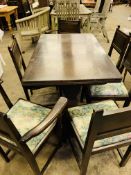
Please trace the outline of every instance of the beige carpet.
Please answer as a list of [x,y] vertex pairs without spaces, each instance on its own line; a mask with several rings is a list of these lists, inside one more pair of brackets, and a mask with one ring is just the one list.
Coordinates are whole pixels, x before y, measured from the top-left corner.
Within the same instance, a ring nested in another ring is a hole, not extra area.
[[[89,175],[131,175],[131,158],[127,164],[123,169],[118,166],[119,159],[120,160],[118,155],[116,151],[109,151],[104,153],[98,154],[91,157],[88,170]],[[3,78],[4,82],[4,86],[7,92],[13,103],[20,97],[25,98],[21,85],[15,71],[15,69],[7,49],[8,45],[11,43],[10,34],[12,33],[6,32],[3,40],[0,44],[0,52],[4,58],[6,64]],[[79,171],[78,167],[71,150],[69,144],[65,144],[57,153],[44,175],[79,175]],[[113,7],[113,12],[108,14],[108,18],[106,22],[106,26],[108,33],[110,41],[111,41],[116,27],[121,24],[121,28],[127,27],[131,29],[131,21],[126,20],[130,14],[131,16],[131,7],[127,7],[124,5],[121,5]],[[29,166],[25,159],[21,155],[16,154],[12,159],[10,163],[5,163],[3,159],[0,156],[0,175],[33,175],[32,171]],[[27,64],[29,60],[35,46],[31,44],[31,41],[21,41],[22,49],[25,51],[24,58]],[[47,145],[40,153],[37,159],[40,166],[41,167],[43,163],[46,159],[51,151],[51,146]],[[107,53],[109,49],[110,43],[106,43],[106,41],[103,37],[101,33],[97,33],[96,36]],[[34,101],[41,102],[45,101],[44,97],[39,94],[34,95],[36,96],[31,99]],[[7,107],[0,96],[0,111],[7,112]],[[126,79],[126,84],[129,90],[131,86],[131,80],[128,75]],[[115,64],[117,56],[114,52],[113,61]],[[48,93],[44,92],[47,97]],[[39,101],[37,97],[41,98]],[[48,97],[49,99],[52,97]]]

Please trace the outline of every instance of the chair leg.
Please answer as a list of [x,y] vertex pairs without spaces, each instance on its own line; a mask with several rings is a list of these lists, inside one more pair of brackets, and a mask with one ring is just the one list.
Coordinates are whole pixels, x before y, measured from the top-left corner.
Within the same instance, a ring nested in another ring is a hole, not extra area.
[[3,150],[0,145],[0,153],[5,161],[8,162],[10,161],[7,155]]
[[33,156],[31,152],[29,154],[29,151],[26,155],[26,153],[23,155],[28,162],[30,166],[34,173],[34,175],[42,175],[42,173],[41,173],[37,163],[34,156]]
[[24,89],[25,95],[28,101],[29,100],[30,100],[29,94],[27,89],[25,87]]
[[104,37],[107,39],[107,43],[109,43],[109,40],[107,32],[104,25],[103,27],[102,25],[102,29],[101,29]]
[[129,159],[131,155],[131,145],[130,145],[127,150],[122,159],[120,163],[120,167],[126,166],[125,165]]

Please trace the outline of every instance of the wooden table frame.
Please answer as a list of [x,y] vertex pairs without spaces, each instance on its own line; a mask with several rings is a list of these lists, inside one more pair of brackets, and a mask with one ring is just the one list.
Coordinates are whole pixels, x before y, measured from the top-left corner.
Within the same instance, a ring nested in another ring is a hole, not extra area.
[[8,27],[11,32],[12,29],[10,19],[10,15],[14,14],[16,19],[18,19],[18,17],[17,10],[18,6],[7,6],[0,9],[0,17],[5,17],[6,21],[7,21]]

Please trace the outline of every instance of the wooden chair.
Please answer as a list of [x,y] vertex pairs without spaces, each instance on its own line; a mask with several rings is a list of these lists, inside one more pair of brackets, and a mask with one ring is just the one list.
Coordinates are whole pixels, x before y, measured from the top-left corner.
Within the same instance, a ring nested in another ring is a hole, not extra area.
[[98,30],[102,32],[104,37],[106,38],[107,42],[109,42],[109,40],[107,32],[105,26],[105,20],[106,22],[108,11],[109,13],[110,0],[98,0],[97,4],[96,2],[96,7],[94,13],[92,13],[90,21],[91,29],[91,31],[95,31]]
[[30,94],[29,96],[28,88],[27,90],[24,86],[23,88],[22,82],[22,78],[23,76],[22,71],[24,72],[26,68],[26,67],[23,57],[22,53],[16,38],[15,35],[12,35],[12,39],[13,39],[12,45],[8,47],[8,50],[10,54],[12,59],[18,75],[20,81],[24,91],[27,99],[29,100],[30,98]]
[[30,94],[33,94],[33,90],[38,90],[36,89],[44,88],[44,86],[42,86],[35,88],[37,87],[32,87],[26,88],[23,86],[22,81],[23,74],[26,68],[26,67],[23,57],[22,53],[17,40],[15,36],[16,35],[12,35],[12,39],[13,39],[12,45],[8,47],[9,52],[13,61],[15,67],[20,81],[26,96],[27,100],[30,100]]
[[[13,105],[12,106],[7,113],[1,113],[0,111],[0,144],[4,146],[9,149],[6,153],[0,145],[0,148],[0,153],[5,160],[5,161],[9,162],[10,160],[8,153],[12,150],[24,156],[25,160],[26,159],[34,173],[34,175],[42,175],[43,172],[46,168],[60,145],[60,139],[56,147],[45,164],[41,172],[40,170],[37,163],[35,159],[36,155],[38,154],[44,143],[46,143],[55,126],[61,115],[67,103],[67,99],[63,97],[61,97],[52,109],[47,108],[30,102],[22,99],[20,99]],[[0,92],[2,88],[2,94],[4,99],[8,106],[12,103],[10,101],[9,103],[9,98],[5,98],[5,93],[7,97],[7,95],[4,90],[0,83]]]
[[[85,96],[87,101],[94,100],[102,100],[106,99],[121,100],[127,100],[128,98],[128,92],[123,82],[119,83],[109,83],[102,85],[98,85],[84,86],[82,91],[81,100],[83,100],[85,94]],[[130,57],[129,54],[127,54],[125,55],[125,59],[124,56],[124,55],[130,40],[130,37],[118,29],[120,28],[118,25],[118,27],[116,30],[108,55],[111,56],[112,52],[113,48],[114,49],[120,54],[120,58],[117,65],[118,70],[121,72],[123,66],[125,67],[125,65],[121,65],[120,61],[122,62],[123,58],[124,60],[130,59],[127,57]],[[131,49],[128,49],[127,53],[130,51],[129,50]]]
[[119,59],[116,66],[119,70],[120,69],[120,72],[122,72],[122,68],[121,70],[120,68],[122,60],[128,45],[131,37],[130,35],[128,35],[120,30],[120,26],[119,25],[116,29],[111,45],[109,50],[108,55],[111,56],[112,54],[113,49],[115,49],[120,56],[119,55]]
[[27,38],[32,38],[32,40],[33,41],[35,37],[39,37],[41,33],[43,33],[49,29],[49,17],[50,7],[42,7],[44,8],[39,8],[41,9],[34,11],[37,12],[31,15],[32,16],[25,17],[21,19],[19,19],[15,21],[17,26],[18,31],[21,37],[26,39]]
[[[121,159],[120,166],[124,166],[129,158],[131,154],[131,106],[119,109],[118,108],[114,101],[110,100],[108,100],[103,102],[88,104],[89,105],[78,106],[71,108],[68,109],[68,125],[66,125],[66,127],[68,126],[68,135],[71,145],[72,148],[80,169],[80,175],[86,175],[88,164],[90,159],[90,155],[113,149],[118,149],[118,153],[120,154]],[[123,156],[118,148],[122,147],[123,146],[127,146],[128,144],[129,146],[126,152]],[[78,151],[77,147],[81,149]],[[78,155],[79,152],[82,153]]]
[[81,21],[80,20],[74,21],[63,20],[59,18],[58,19],[58,33],[80,33],[80,29]]

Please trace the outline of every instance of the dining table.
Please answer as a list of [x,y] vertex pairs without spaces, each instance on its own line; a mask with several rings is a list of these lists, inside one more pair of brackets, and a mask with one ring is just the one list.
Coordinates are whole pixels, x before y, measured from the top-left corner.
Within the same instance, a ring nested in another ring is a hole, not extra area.
[[[87,84],[85,85],[98,84],[103,84],[111,82],[119,82],[123,79],[121,75],[112,62],[110,58],[106,53],[94,35],[90,33],[86,34],[45,34],[41,35],[33,54],[24,74],[22,81],[24,87],[33,87],[56,86],[67,87],[66,89],[68,89],[66,93],[71,93],[73,94],[73,98],[75,98],[75,94],[75,90],[82,85]],[[69,87],[74,87],[72,92],[70,92]]]

